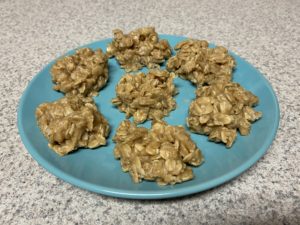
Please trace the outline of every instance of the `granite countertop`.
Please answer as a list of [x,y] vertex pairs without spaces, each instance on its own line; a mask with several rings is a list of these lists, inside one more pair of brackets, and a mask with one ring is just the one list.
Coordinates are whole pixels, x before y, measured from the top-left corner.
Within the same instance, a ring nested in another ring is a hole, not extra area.
[[[255,0],[239,1],[234,0],[222,1],[184,1],[180,0],[166,1],[101,1],[91,0],[87,1],[33,0],[24,1],[10,0],[0,0],[0,69],[1,73],[0,90],[1,101],[0,108],[0,224],[190,224],[300,224],[300,103],[300,0],[264,1]],[[158,201],[123,200],[100,195],[77,188],[57,178],[40,167],[25,149],[18,134],[16,109],[21,95],[28,83],[43,66],[68,50],[93,41],[111,37],[112,28],[120,28],[127,31],[147,25],[155,26],[159,33],[181,35],[208,40],[225,46],[247,60],[262,72],[271,83],[279,99],[281,114],[280,126],[275,140],[265,156],[250,169],[234,180],[211,190],[183,198]]]

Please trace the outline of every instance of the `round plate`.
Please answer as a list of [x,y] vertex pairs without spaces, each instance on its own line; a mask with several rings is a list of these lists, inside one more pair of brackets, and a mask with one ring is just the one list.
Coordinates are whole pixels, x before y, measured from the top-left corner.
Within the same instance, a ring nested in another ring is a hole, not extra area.
[[[70,183],[87,190],[115,197],[139,199],[156,199],[176,197],[203,191],[214,187],[228,181],[242,173],[255,163],[265,153],[275,137],[279,122],[279,109],[277,100],[271,86],[261,73],[243,59],[231,52],[237,63],[234,73],[233,80],[252,92],[259,97],[260,103],[255,109],[263,113],[263,117],[252,125],[250,136],[238,136],[232,148],[226,149],[224,145],[208,141],[208,137],[191,133],[192,138],[204,154],[205,162],[199,167],[193,168],[195,176],[193,180],[174,185],[160,186],[153,182],[144,181],[138,184],[133,183],[129,174],[122,172],[120,162],[114,159],[113,153],[114,145],[112,138],[120,122],[125,119],[125,115],[112,106],[111,100],[115,95],[115,87],[124,72],[113,58],[109,60],[109,81],[105,88],[100,91],[99,96],[94,98],[101,112],[108,120],[111,126],[111,132],[106,146],[91,150],[81,149],[62,158],[47,147],[47,141],[38,128],[35,117],[35,110],[39,104],[56,100],[64,96],[52,89],[53,85],[50,74],[50,69],[54,61],[49,64],[35,76],[26,89],[20,101],[18,112],[18,126],[20,135],[24,144],[29,152],[38,163],[52,174]],[[176,77],[175,83],[180,93],[176,96],[177,108],[164,120],[173,125],[185,125],[185,118],[187,117],[189,104],[194,98],[195,87],[186,81]],[[93,49],[100,48],[105,51],[107,45],[112,39],[105,39],[81,47],[89,47]],[[168,40],[172,46],[187,38],[170,35],[159,35]],[[150,121],[142,125],[149,128]],[[74,54],[74,49],[66,54]]]

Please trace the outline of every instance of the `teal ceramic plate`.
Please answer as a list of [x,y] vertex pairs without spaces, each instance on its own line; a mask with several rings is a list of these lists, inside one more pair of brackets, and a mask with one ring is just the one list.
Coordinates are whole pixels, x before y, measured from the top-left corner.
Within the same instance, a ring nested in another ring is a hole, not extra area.
[[[193,180],[181,184],[165,186],[159,186],[154,182],[144,182],[137,184],[132,182],[129,174],[122,172],[119,161],[115,160],[113,156],[114,145],[112,138],[120,122],[126,117],[111,105],[111,100],[115,95],[114,89],[124,72],[113,58],[109,60],[109,69],[110,77],[107,86],[94,98],[101,111],[111,124],[112,130],[108,140],[108,145],[94,150],[81,149],[62,158],[48,148],[46,140],[38,128],[35,118],[35,108],[42,103],[57,100],[64,95],[53,90],[50,73],[50,69],[54,61],[49,64],[35,76],[26,89],[20,101],[18,112],[18,126],[20,135],[25,146],[34,159],[44,168],[56,176],[70,183],[87,190],[115,197],[138,199],[157,199],[177,197],[199,192],[215,187],[228,181],[242,173],[255,163],[267,151],[275,136],[279,121],[279,109],[277,100],[270,84],[261,73],[243,59],[231,52],[237,63],[233,80],[252,92],[259,97],[260,103],[256,108],[263,113],[263,117],[253,124],[250,136],[239,136],[231,149],[227,149],[221,144],[209,142],[206,136],[191,134],[192,138],[204,154],[205,162],[202,166],[193,169],[195,176]],[[169,123],[175,125],[184,125],[190,103],[194,96],[194,87],[187,81],[176,78],[175,83],[180,93],[176,97],[177,107],[165,120]],[[89,44],[82,47],[99,48],[105,49],[111,39],[107,39]],[[169,35],[161,35],[161,38],[167,39],[172,46],[187,38]],[[75,53],[73,49],[66,54]],[[149,127],[149,121],[144,125]]]

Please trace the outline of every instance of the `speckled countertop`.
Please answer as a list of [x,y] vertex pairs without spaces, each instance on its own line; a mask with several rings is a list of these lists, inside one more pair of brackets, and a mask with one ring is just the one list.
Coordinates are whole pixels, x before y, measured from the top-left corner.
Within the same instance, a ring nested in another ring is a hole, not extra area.
[[[0,224],[165,224],[300,224],[300,89],[300,0],[272,1],[232,1],[184,1],[180,0],[166,1],[91,1],[0,0],[0,102]],[[281,112],[281,122],[276,138],[268,152],[256,165],[231,182],[206,192],[178,199],[158,201],[139,201],[116,199],[95,194],[75,187],[59,179],[47,172],[34,161],[21,143],[16,124],[16,110],[21,94],[32,77],[47,63],[61,54],[80,45],[111,36],[111,30],[116,27],[128,30],[147,25],[154,25],[159,33],[183,35],[205,39],[215,43],[224,45],[246,59],[261,71],[271,83],[279,99]]]

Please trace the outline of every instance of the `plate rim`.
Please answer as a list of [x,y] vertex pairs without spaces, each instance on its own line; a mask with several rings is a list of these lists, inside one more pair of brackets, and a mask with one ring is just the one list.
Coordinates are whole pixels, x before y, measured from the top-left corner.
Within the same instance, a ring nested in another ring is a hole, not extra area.
[[[280,121],[280,112],[279,103],[275,92],[271,84],[263,74],[255,67],[248,62],[248,61],[229,50],[230,54],[239,59],[255,70],[255,72],[259,74],[267,88],[269,89],[274,103],[275,103],[275,119],[270,137],[263,144],[259,150],[244,163],[228,173],[203,183],[196,184],[188,187],[184,187],[180,189],[162,190],[160,192],[154,191],[150,191],[122,190],[93,184],[79,179],[57,168],[41,157],[29,141],[24,130],[22,117],[24,105],[24,100],[27,96],[31,87],[37,78],[51,65],[59,58],[72,52],[77,49],[85,47],[102,42],[112,41],[112,37],[91,42],[67,51],[67,52],[46,64],[30,81],[22,93],[17,109],[17,124],[20,137],[26,149],[39,165],[47,171],[57,177],[73,185],[83,189],[108,196],[129,199],[158,199],[175,198],[202,192],[216,187],[226,183],[237,177],[250,168],[266,153],[272,144],[276,137]],[[165,34],[159,34],[160,37],[165,38],[173,38],[184,39],[189,38],[184,36]],[[215,44],[210,42],[210,44],[215,45]]]

